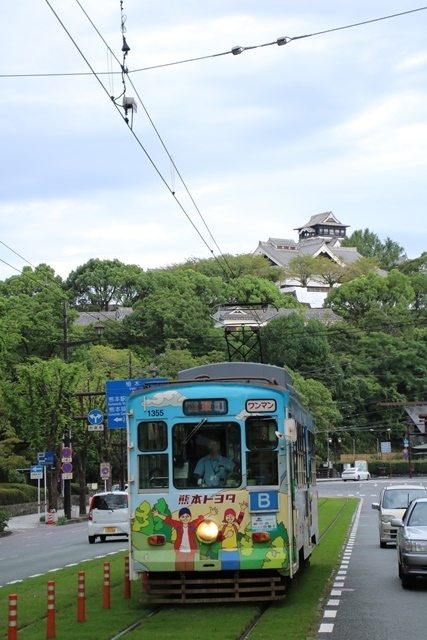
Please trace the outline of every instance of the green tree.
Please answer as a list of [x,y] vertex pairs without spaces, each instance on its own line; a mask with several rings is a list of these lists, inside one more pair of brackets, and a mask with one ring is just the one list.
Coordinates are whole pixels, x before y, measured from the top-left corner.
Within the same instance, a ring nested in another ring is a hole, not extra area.
[[392,270],[387,277],[383,277],[376,273],[372,272],[343,284],[338,288],[334,288],[328,293],[324,306],[331,309],[351,323],[359,326],[372,328],[381,324],[384,328],[388,327],[392,329],[399,325],[410,322],[410,305],[414,302],[415,293],[408,278],[396,270]]
[[315,417],[316,431],[333,430],[342,425],[342,416],[337,407],[336,403],[333,399],[330,391],[322,382],[309,378],[305,378],[297,373],[293,372],[292,375],[294,385],[300,396],[303,403]]
[[70,273],[66,281],[66,288],[75,305],[84,310],[89,309],[108,311],[110,306],[128,304],[136,297],[136,284],[141,273],[141,268],[134,265],[126,265],[118,260],[102,260],[94,258]]
[[248,275],[243,277],[232,280],[227,287],[226,294],[227,299],[224,301],[228,304],[243,303],[243,304],[260,303],[266,302],[280,308],[303,308],[294,297],[287,295],[281,293],[275,284],[267,280]]
[[323,379],[332,365],[331,356],[324,325],[315,319],[308,319],[296,312],[286,316],[281,316],[270,321],[261,331],[261,336],[264,358],[265,362],[291,370],[304,376],[319,379]]
[[306,287],[309,281],[313,279],[317,275],[319,270],[317,258],[310,255],[299,255],[289,261],[284,269],[284,275],[286,279],[292,279],[297,281],[302,287]]
[[316,260],[316,266],[317,274],[320,280],[330,287],[343,281],[344,274],[344,267],[339,263],[329,258],[323,257],[317,257]]
[[4,384],[3,391],[9,414],[8,418],[18,437],[26,442],[31,459],[36,460],[38,451],[54,451],[56,455],[55,471],[49,475],[50,486],[49,490],[50,508],[57,508],[57,479],[60,469],[60,452],[63,436],[75,427],[72,416],[78,414],[78,405],[72,394],[84,385],[84,380],[88,378],[88,373],[81,364],[67,364],[55,358],[48,361],[34,359],[26,364],[17,365],[15,379]]
[[355,247],[359,254],[367,258],[377,258],[380,268],[388,271],[396,267],[404,253],[404,249],[397,243],[387,237],[383,243],[376,234],[367,229],[354,231],[349,237],[342,240],[341,245],[347,247]]
[[217,277],[229,283],[233,279],[247,276],[252,276],[269,280],[273,282],[280,280],[282,270],[280,267],[272,266],[266,257],[262,255],[244,254],[233,256],[229,254],[225,254],[217,258],[201,259],[192,258],[181,264],[175,265],[171,268],[177,270],[190,269],[209,277]]

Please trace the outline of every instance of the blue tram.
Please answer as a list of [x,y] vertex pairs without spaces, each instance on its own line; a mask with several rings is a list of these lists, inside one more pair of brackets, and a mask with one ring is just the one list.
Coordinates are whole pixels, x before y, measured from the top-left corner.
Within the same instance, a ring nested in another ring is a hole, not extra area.
[[197,367],[180,372],[176,381],[162,383],[136,391],[127,399],[128,457],[131,533],[130,539],[131,578],[143,577],[149,598],[154,602],[204,602],[238,600],[274,600],[284,598],[286,585],[308,560],[318,539],[317,500],[313,418],[303,406],[286,370],[271,365],[230,362]]

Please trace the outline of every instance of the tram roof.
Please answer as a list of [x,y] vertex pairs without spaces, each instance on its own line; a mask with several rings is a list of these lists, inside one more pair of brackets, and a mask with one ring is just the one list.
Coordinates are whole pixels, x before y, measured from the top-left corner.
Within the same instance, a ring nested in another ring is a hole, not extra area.
[[236,378],[257,379],[264,378],[279,386],[286,387],[292,387],[292,379],[289,373],[284,369],[277,366],[259,363],[241,362],[223,362],[203,365],[178,372],[178,380],[193,380],[199,377],[205,377],[215,379],[225,379]]

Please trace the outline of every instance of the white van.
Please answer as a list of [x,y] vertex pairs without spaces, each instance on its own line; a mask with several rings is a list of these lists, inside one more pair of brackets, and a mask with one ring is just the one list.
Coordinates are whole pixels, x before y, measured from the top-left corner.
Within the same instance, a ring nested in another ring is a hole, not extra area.
[[110,491],[95,494],[91,499],[89,508],[88,531],[88,540],[90,544],[94,544],[97,537],[103,542],[109,537],[129,537],[129,517],[128,494],[126,491]]
[[416,498],[423,497],[427,497],[427,490],[425,486],[421,485],[408,485],[391,485],[386,487],[381,491],[379,503],[372,503],[372,509],[379,510],[379,529],[380,547],[384,549],[389,542],[396,542],[397,536],[397,528],[391,526],[391,519],[396,518],[401,519],[409,503]]

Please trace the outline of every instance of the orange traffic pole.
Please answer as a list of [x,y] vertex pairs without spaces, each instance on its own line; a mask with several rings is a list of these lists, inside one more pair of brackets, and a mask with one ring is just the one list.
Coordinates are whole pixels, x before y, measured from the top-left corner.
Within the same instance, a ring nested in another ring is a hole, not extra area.
[[9,594],[9,608],[8,631],[8,640],[17,640],[17,598],[18,598],[17,594]]
[[47,581],[47,625],[46,636],[47,640],[56,638],[55,625],[55,581]]
[[104,571],[103,594],[103,609],[110,609],[110,562],[104,562]]
[[85,571],[78,571],[78,599],[77,618],[77,622],[85,622]]
[[127,599],[131,597],[131,586],[130,582],[129,561],[129,556],[125,556],[125,564],[124,585],[124,599]]

